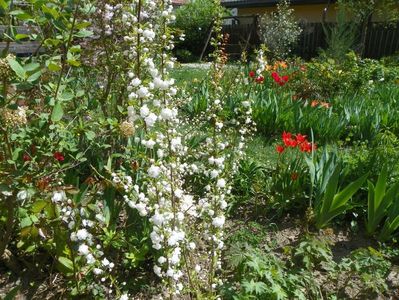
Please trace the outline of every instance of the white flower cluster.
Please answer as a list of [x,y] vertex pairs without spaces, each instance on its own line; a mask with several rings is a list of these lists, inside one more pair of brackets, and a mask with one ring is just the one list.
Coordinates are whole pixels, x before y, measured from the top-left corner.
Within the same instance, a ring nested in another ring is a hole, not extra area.
[[173,8],[169,0],[161,1],[140,1],[141,11],[133,9],[124,14],[136,15],[137,21],[133,26],[133,30],[123,38],[128,45],[127,56],[132,63],[126,74],[128,97],[127,118],[135,127],[135,136],[131,138],[137,146],[142,150],[146,157],[141,168],[144,172],[144,184],[140,186],[134,184],[132,177],[124,172],[112,173],[113,184],[123,187],[125,203],[131,208],[136,209],[142,217],[148,217],[152,225],[153,229],[150,235],[153,248],[159,251],[160,255],[153,269],[158,276],[163,278],[170,295],[179,294],[184,287],[181,280],[184,276],[182,269],[182,254],[186,246],[190,242],[186,233],[187,218],[195,218],[197,214],[192,196],[184,190],[184,176],[188,168],[183,161],[187,151],[183,138],[176,129],[180,124],[177,108],[174,103],[177,94],[177,90],[172,79],[168,75],[168,70],[174,66],[174,59],[170,57],[168,53],[173,47],[173,37],[167,29],[166,25],[174,20],[172,13]]
[[[116,265],[107,258],[106,258],[101,245],[97,243],[91,231],[93,230],[104,222],[104,218],[101,212],[101,205],[98,205],[98,212],[95,216],[95,220],[92,220],[91,217],[84,207],[77,208],[71,199],[69,199],[63,190],[54,191],[50,200],[60,208],[61,219],[72,233],[70,235],[70,240],[75,243],[77,254],[85,258],[86,263],[95,276],[99,276],[99,279],[104,283],[107,279],[105,275],[109,273]],[[46,238],[42,232],[38,232],[42,237]],[[112,288],[107,290],[112,293]]]
[[[135,209],[141,217],[148,218],[152,225],[152,231],[150,235],[152,246],[158,252],[158,257],[153,267],[154,272],[161,278],[167,287],[166,296],[171,297],[182,293],[185,285],[193,274],[205,284],[211,283],[211,291],[220,283],[215,277],[216,270],[221,267],[221,252],[223,248],[223,230],[226,220],[227,201],[231,191],[231,181],[240,159],[244,154],[244,142],[253,127],[250,95],[235,110],[234,119],[227,124],[223,112],[225,100],[218,82],[223,74],[223,59],[216,58],[217,62],[213,68],[214,76],[207,111],[196,120],[189,120],[187,124],[212,124],[209,136],[193,153],[189,153],[186,143],[187,138],[182,131],[183,125],[178,112],[179,93],[168,73],[176,61],[168,54],[173,48],[173,36],[166,26],[175,19],[173,18],[171,0],[134,0],[132,4],[116,5],[105,4],[101,12],[104,24],[105,35],[113,35],[118,29],[121,37],[127,69],[121,75],[126,85],[126,119],[120,126],[121,132],[140,159],[140,166],[138,171],[123,169],[111,173],[111,181],[122,193],[127,210]],[[95,275],[102,276],[114,268],[110,258],[105,257],[100,245],[96,245],[95,238],[90,234],[92,226],[84,212],[78,212],[80,228],[75,227],[70,239],[77,244],[77,251],[92,268]],[[193,197],[193,191],[199,189],[188,180],[198,177],[200,182],[205,182],[200,199]],[[65,202],[64,195],[57,195],[54,201]],[[104,218],[99,211],[95,221],[102,223]],[[236,131],[232,135],[231,124],[235,126]],[[126,299],[128,294],[123,294],[120,299]],[[191,261],[200,262],[191,267]],[[219,49],[215,53],[221,54]]]
[[257,61],[257,65],[258,65],[256,70],[256,74],[258,75],[262,75],[265,70],[267,66],[267,61],[264,55],[264,51],[261,49],[259,49],[257,53],[256,59]]
[[[226,106],[226,98],[219,83],[224,73],[224,58],[217,58],[224,55],[222,50],[216,49],[214,53],[215,61],[211,69],[212,82],[210,86],[207,111],[197,117],[199,121],[189,119],[186,123],[206,123],[212,125],[210,133],[192,159],[197,161],[191,164],[191,174],[202,177],[208,184],[204,186],[204,193],[198,203],[197,208],[201,222],[201,231],[202,239],[205,243],[205,253],[196,257],[196,261],[201,261],[201,257],[206,257],[205,262],[202,258],[202,264],[207,266],[208,272],[204,272],[198,276],[204,285],[210,283],[209,290],[213,291],[220,282],[215,276],[217,269],[221,269],[221,255],[224,244],[224,227],[226,220],[225,212],[228,206],[228,199],[231,193],[231,183],[240,161],[244,156],[245,141],[254,129],[254,122],[252,121],[251,94],[247,92],[243,93],[246,98],[235,107],[233,119],[226,120],[223,110]],[[259,73],[266,63],[262,52],[258,57]],[[218,35],[219,39],[214,41],[216,48],[222,46],[222,36]],[[244,81],[245,76],[241,76],[236,79]]]

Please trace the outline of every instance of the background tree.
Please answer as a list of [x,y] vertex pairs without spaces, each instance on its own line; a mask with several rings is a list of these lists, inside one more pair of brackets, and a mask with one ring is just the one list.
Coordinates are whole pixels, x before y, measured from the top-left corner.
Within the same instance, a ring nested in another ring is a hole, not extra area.
[[179,56],[179,52],[186,50],[190,51],[194,56],[199,56],[204,45],[208,31],[212,23],[217,8],[212,0],[198,0],[191,1],[177,9],[176,16],[175,28],[183,31],[186,39],[177,45],[177,56]]
[[341,7],[352,15],[356,22],[361,23],[361,35],[359,51],[360,55],[364,55],[366,36],[373,16],[379,17],[387,24],[395,22],[399,20],[399,0],[338,0],[339,7]]

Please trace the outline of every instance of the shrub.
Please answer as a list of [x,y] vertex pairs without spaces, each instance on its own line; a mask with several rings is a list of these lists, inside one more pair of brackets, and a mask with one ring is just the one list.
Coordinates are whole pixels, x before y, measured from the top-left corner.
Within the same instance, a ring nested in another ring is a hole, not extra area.
[[297,41],[302,30],[295,19],[293,14],[294,10],[289,8],[289,1],[283,0],[277,5],[277,11],[272,13],[263,15],[260,20],[260,32],[261,38],[273,55],[281,58],[289,55],[292,49],[292,47]]
[[179,62],[183,63],[187,63],[196,61],[196,57],[190,51],[186,49],[177,49],[176,52],[176,58],[177,58]]
[[337,14],[337,20],[336,24],[323,26],[323,29],[326,36],[326,43],[328,47],[325,51],[325,54],[329,57],[339,60],[345,58],[345,54],[349,52],[355,44],[356,32],[355,23],[347,21],[346,15],[344,10],[339,10]]

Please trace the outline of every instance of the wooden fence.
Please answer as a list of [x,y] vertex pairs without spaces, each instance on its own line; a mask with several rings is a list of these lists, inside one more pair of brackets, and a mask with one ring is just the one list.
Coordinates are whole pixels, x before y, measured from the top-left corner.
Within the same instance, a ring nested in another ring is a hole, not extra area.
[[3,41],[6,33],[9,29],[8,26],[0,25],[0,54],[5,50],[8,52],[21,56],[29,55],[35,53],[41,53],[45,50],[41,46],[41,42],[30,40],[30,35],[36,32],[37,28],[33,27],[21,26],[14,26],[13,29],[15,31],[15,35],[19,34],[24,36],[24,38],[17,42],[7,42]]
[[[367,32],[364,53],[364,57],[377,59],[382,57],[391,55],[399,52],[399,23],[396,25],[387,25],[380,23],[372,23]],[[323,28],[322,23],[300,23],[303,30],[298,42],[294,50],[294,54],[307,59],[317,56],[319,49],[323,49],[326,48],[326,37]],[[248,36],[249,31],[252,28],[250,24],[233,24],[231,25],[225,25],[223,29],[224,33],[229,33],[232,38],[235,39],[231,44],[238,45],[237,38]],[[252,35],[250,41],[250,48],[255,48],[260,45],[261,42],[257,30]],[[358,35],[357,42],[358,45],[360,41],[360,35]],[[236,48],[234,51],[234,57],[238,54]],[[329,26],[334,25],[333,23],[328,23]]]

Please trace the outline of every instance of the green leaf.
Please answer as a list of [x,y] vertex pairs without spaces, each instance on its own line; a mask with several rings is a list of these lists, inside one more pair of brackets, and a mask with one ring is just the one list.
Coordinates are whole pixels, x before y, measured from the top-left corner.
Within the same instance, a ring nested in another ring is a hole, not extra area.
[[363,184],[366,180],[369,174],[368,173],[364,175],[355,181],[351,183],[339,193],[335,194],[337,189],[339,173],[340,173],[338,168],[336,168],[328,183],[322,205],[320,211],[316,210],[316,227],[321,228],[327,225],[328,222],[338,215],[343,213],[346,209],[346,205],[349,200],[358,190]]
[[27,13],[26,11],[22,10],[14,10],[9,13],[9,14],[15,16],[15,18],[19,19],[20,20],[25,20],[23,21],[27,20],[32,19],[32,16]]
[[52,46],[56,47],[60,45],[62,42],[61,40],[53,38],[49,38],[44,41],[44,45],[48,46]]
[[110,171],[111,173],[112,169],[112,156],[109,156],[108,160],[107,161],[106,170]]
[[83,29],[81,30],[77,33],[75,35],[76,37],[83,38],[89,37],[93,35],[93,31]]
[[368,181],[368,215],[366,227],[368,233],[370,234],[374,231],[373,226],[371,223],[373,222],[375,213],[374,202],[374,190],[375,188],[372,182]]
[[337,188],[340,170],[337,166],[329,179],[326,187],[325,192],[323,199],[321,203],[321,206],[318,210],[316,207],[316,212],[319,214],[315,217],[321,217],[319,218],[323,219],[330,209],[332,205],[333,198],[336,192]]
[[384,165],[380,174],[377,180],[377,183],[375,187],[371,182],[369,182],[368,203],[368,209],[367,222],[366,227],[368,234],[373,234],[376,230],[378,226],[387,213],[387,208],[392,204],[397,193],[399,187],[398,183],[394,184],[386,193],[387,179],[388,176],[387,171],[387,167],[388,166]]
[[336,195],[335,195],[332,207],[331,207],[333,211],[333,209],[341,207],[345,205],[349,200],[360,188],[366,180],[369,174],[367,173],[355,181],[351,183],[343,190]]
[[57,62],[49,62],[47,66],[50,71],[56,72],[61,70],[62,69],[61,65],[56,63]]
[[381,173],[378,178],[377,183],[374,190],[374,210],[379,207],[380,203],[385,195],[386,188],[387,182],[387,167],[385,164],[382,169]]
[[26,72],[32,72],[38,69],[39,67],[40,69],[40,64],[38,63],[31,63],[27,64],[23,67]]
[[23,228],[31,226],[33,223],[32,219],[29,216],[24,218],[20,221],[20,227]]
[[18,61],[12,58],[7,58],[9,64],[12,69],[16,74],[16,75],[22,79],[25,79],[26,77],[26,73],[24,69],[18,62]]
[[261,282],[255,282],[252,278],[250,282],[246,281],[243,282],[243,287],[244,287],[246,292],[252,294],[261,295],[267,290],[267,286],[265,283]]
[[64,113],[63,110],[62,105],[60,101],[57,101],[53,109],[51,116],[51,120],[54,122],[60,121],[62,118]]
[[90,141],[91,141],[95,138],[96,134],[92,131],[87,131],[85,132],[86,138]]
[[68,64],[75,67],[79,67],[81,65],[80,61],[79,61],[75,59],[68,59],[67,62]]
[[63,101],[69,101],[73,99],[74,98],[74,94],[72,92],[64,91],[59,95],[59,99],[61,99]]
[[83,29],[88,27],[92,24],[89,22],[80,22],[82,23],[78,23],[74,26],[78,29]]
[[28,82],[34,82],[39,79],[42,73],[41,70],[38,71],[29,76],[27,79]]
[[53,8],[48,7],[45,5],[43,5],[42,8],[43,13],[48,16],[50,16],[55,19],[58,19],[59,15],[59,13]]
[[58,261],[64,268],[70,272],[73,272],[74,268],[73,267],[73,262],[69,259],[65,257],[60,257],[59,256]]
[[0,0],[0,7],[5,10],[7,9],[9,5],[8,1],[2,0]]
[[48,204],[48,202],[44,200],[40,200],[36,201],[32,206],[32,209],[31,209],[33,213],[38,213],[42,211]]
[[[11,291],[8,292],[3,299],[6,300],[11,300],[15,299],[21,287],[19,286],[17,286],[13,288],[12,287]],[[1,6],[1,1],[2,1],[4,0],[0,0],[0,4]]]
[[75,96],[78,98],[84,96],[85,95],[85,91],[83,90],[79,90],[77,91]]
[[24,39],[29,38],[29,35],[25,34],[16,34],[15,37],[15,39],[19,41],[20,40]]
[[72,47],[69,49],[70,54],[71,53],[77,53],[81,52],[81,47],[80,45],[76,45]]
[[388,219],[385,223],[383,228],[379,236],[377,237],[382,241],[387,241],[396,230],[399,226],[399,216],[398,216],[393,219]]
[[18,159],[20,152],[24,149],[18,148],[17,148],[13,151],[12,155],[12,159],[15,161]]

